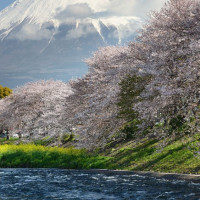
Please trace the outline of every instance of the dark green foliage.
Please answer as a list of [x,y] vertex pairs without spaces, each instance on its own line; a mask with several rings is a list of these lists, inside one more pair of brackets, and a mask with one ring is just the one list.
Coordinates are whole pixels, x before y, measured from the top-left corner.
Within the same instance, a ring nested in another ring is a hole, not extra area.
[[170,119],[169,124],[169,134],[176,132],[174,133],[178,136],[179,136],[183,135],[188,134],[190,133],[189,128],[190,130],[189,124],[185,121],[184,116],[180,115],[177,115],[177,116]]
[[47,137],[40,139],[35,140],[32,142],[36,145],[48,146],[48,145],[52,144],[55,140],[55,138],[51,138],[47,136]]
[[181,127],[182,125],[183,127],[184,121],[184,117],[180,115],[179,115],[175,117],[170,120],[169,125],[173,128],[171,129],[175,129],[175,130]]
[[140,95],[144,90],[146,85],[150,80],[151,77],[149,76],[140,77],[135,75],[128,75],[127,77],[123,79],[119,85],[120,85],[120,92],[118,96],[118,101],[117,105],[119,110],[118,115],[119,118],[123,118],[126,122],[121,129],[122,132],[126,134],[126,139],[130,139],[135,137],[139,130],[138,126],[141,122],[138,118],[138,112],[136,112],[133,108],[134,104],[140,101],[142,101],[142,99]]
[[125,79],[123,79],[119,85],[120,85],[120,90],[118,103],[117,103],[119,110],[118,117],[126,119],[128,121],[130,121],[138,117],[138,113],[133,110],[133,106],[135,102],[141,101],[141,98],[139,97],[140,93],[144,90],[144,85],[143,78],[141,77],[128,75]]
[[123,139],[131,139],[137,137],[137,134],[139,130],[138,125],[142,122],[139,120],[135,119],[129,122],[125,123],[121,129],[124,134],[125,132],[125,138]]
[[12,90],[9,88],[8,87],[4,87],[0,85],[0,99],[1,99],[5,97],[10,95],[11,93],[12,95]]
[[75,139],[75,135],[72,133],[67,133],[63,134],[61,138],[61,142],[64,144],[68,142],[74,141]]

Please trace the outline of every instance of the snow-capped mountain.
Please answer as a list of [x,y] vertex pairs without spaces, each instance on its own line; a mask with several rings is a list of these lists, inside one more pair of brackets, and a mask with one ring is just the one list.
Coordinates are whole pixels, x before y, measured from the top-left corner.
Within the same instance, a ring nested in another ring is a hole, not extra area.
[[92,0],[18,0],[2,11],[0,13],[0,78],[1,82],[7,81],[7,85],[12,87],[17,84],[21,84],[32,80],[50,78],[67,80],[75,76],[79,76],[86,72],[86,68],[81,60],[89,56],[91,52],[102,46],[116,44],[122,44],[133,38],[136,30],[141,24],[140,19],[134,16],[121,15],[114,10],[112,6],[113,1],[107,0],[96,1]]

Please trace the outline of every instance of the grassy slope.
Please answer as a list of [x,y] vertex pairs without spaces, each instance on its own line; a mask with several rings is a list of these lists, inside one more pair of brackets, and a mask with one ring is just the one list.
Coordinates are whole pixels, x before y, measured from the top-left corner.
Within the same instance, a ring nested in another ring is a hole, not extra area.
[[186,137],[173,141],[168,140],[168,145],[163,148],[163,141],[158,141],[155,139],[148,140],[144,139],[139,142],[130,141],[106,150],[107,151],[99,155],[93,155],[88,153],[84,150],[79,150],[71,148],[66,149],[64,148],[39,146],[31,144],[25,145],[0,145],[0,167],[34,167],[57,168],[80,169],[86,169],[97,168],[126,170],[147,171],[166,172],[187,173],[200,174],[200,156],[198,152],[200,151],[200,134],[197,134],[192,137]]
[[114,158],[106,163],[109,164],[109,168],[128,170],[143,171],[165,172],[182,173],[189,173],[200,174],[200,156],[198,152],[200,151],[200,134],[196,134],[195,136],[191,137],[186,137],[179,139],[175,141],[168,141],[168,145],[163,148],[163,141],[159,141],[155,139],[147,140],[146,138],[138,143],[131,141],[109,150],[106,155]]

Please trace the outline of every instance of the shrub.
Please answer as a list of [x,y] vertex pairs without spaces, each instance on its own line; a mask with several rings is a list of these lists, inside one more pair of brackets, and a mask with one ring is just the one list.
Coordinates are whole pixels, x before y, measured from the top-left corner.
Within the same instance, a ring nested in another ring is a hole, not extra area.
[[12,90],[9,88],[8,87],[4,87],[0,85],[0,99],[5,98],[5,97],[10,95],[11,93],[12,95]]
[[40,139],[34,140],[34,144],[37,145],[47,146],[51,144],[55,141],[55,139],[53,136],[52,138],[48,136],[47,137]]
[[64,144],[68,142],[74,141],[75,140],[75,136],[74,133],[66,133],[62,135],[61,138],[61,142]]

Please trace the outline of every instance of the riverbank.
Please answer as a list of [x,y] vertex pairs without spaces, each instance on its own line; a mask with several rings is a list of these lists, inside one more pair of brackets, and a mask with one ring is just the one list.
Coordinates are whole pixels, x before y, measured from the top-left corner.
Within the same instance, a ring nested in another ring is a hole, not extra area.
[[[155,138],[151,139],[146,138],[136,141],[132,140],[128,141],[123,141],[113,146],[109,146],[102,151],[97,151],[92,153],[85,150],[80,150],[73,148],[52,147],[30,144],[18,144],[20,145],[8,144],[0,145],[0,168],[54,168],[77,169],[99,169],[116,170],[139,171],[155,172],[162,173],[185,174],[200,174],[200,155],[199,157],[200,147],[199,143],[200,139],[200,134],[195,134],[197,135],[183,137],[174,139],[170,138],[161,140]],[[168,176],[167,174],[163,176]]]
[[140,140],[136,141],[122,142],[112,147],[110,147],[102,154],[113,158],[112,160],[108,160],[109,166],[114,169],[117,165],[117,169],[122,170],[141,171],[145,171],[171,173],[194,174],[200,174],[200,154],[199,156],[200,148],[200,143],[199,145],[200,138],[200,134],[196,134],[192,136],[186,136],[178,138],[165,138],[161,140],[155,139],[147,139],[147,138]]
[[142,175],[153,177],[159,178],[163,178],[169,180],[173,180],[175,179],[178,180],[176,179],[180,180],[191,181],[195,183],[200,183],[200,175],[190,174],[186,174],[170,173],[164,173],[148,172],[136,172],[137,174]]
[[89,153],[85,150],[80,150],[73,148],[48,147],[39,145],[30,144],[26,144],[14,145],[6,144],[4,145],[0,145],[0,168],[58,168],[73,169],[77,169],[106,168],[105,163],[109,158],[104,156],[94,155]]

